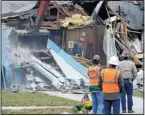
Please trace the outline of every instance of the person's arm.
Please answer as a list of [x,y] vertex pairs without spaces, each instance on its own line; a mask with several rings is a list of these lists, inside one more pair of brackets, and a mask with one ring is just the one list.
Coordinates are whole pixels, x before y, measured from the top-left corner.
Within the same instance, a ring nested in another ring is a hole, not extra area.
[[133,64],[132,69],[133,77],[133,81],[137,76],[137,69],[134,63]]
[[121,72],[118,80],[119,90],[120,88],[120,93],[123,92],[124,88],[124,81],[121,75]]
[[101,72],[103,69],[101,66],[100,69],[99,75],[101,76]]
[[103,82],[102,77],[103,73],[102,75],[103,71],[103,69],[101,69],[101,73],[99,77],[99,84],[98,85],[102,91],[102,84]]

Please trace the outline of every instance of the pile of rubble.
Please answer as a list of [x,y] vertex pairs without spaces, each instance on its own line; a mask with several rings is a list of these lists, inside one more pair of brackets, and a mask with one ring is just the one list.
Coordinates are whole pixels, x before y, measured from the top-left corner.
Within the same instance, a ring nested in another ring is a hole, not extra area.
[[[142,40],[143,42],[143,37],[141,37],[141,32],[139,31],[135,31],[129,28],[129,26],[127,22],[119,15],[111,9],[107,7],[106,8],[109,19],[105,20],[106,27],[107,25],[106,34],[105,32],[106,36],[104,38],[104,43],[107,43],[104,45],[104,49],[108,47],[106,46],[111,46],[112,48],[112,50],[111,51],[113,52],[112,54],[121,56],[120,55],[124,49],[125,50],[128,51],[131,58],[135,63],[137,65],[142,65],[142,62],[135,56],[143,53],[143,47]],[[110,43],[109,42],[109,40],[107,40],[105,40],[109,37],[109,38],[113,38],[113,40],[110,40],[111,42],[110,45],[106,45]],[[108,57],[111,52],[109,51],[107,51],[108,49],[106,51],[106,54]],[[110,12],[117,16],[112,17],[110,16]],[[139,41],[139,34],[141,38],[140,39]],[[117,53],[119,54],[116,54]]]

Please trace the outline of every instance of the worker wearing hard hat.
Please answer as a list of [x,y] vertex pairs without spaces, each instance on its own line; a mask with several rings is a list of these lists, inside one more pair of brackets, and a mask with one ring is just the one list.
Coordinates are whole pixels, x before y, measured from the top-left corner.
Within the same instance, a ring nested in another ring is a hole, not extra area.
[[103,112],[104,107],[103,102],[102,95],[103,97],[102,93],[101,88],[100,90],[99,83],[100,73],[102,69],[101,68],[99,65],[100,61],[100,57],[99,55],[95,55],[92,60],[92,67],[91,65],[88,69],[89,83],[89,92],[91,92],[92,102],[93,106],[92,108],[93,114],[102,114]]
[[102,87],[104,103],[104,113],[109,115],[110,113],[111,115],[111,108],[113,105],[113,114],[120,114],[120,99],[121,93],[123,90],[124,85],[123,80],[123,79],[120,74],[120,71],[115,67],[118,65],[119,61],[117,57],[116,56],[112,56],[108,62],[109,64],[108,68],[102,70],[101,73],[101,77],[99,81],[101,87]]
[[136,78],[137,74],[137,70],[134,63],[130,61],[129,60],[129,55],[127,51],[123,51],[122,55],[121,55],[123,59],[120,63],[119,62],[118,68],[121,72],[121,74],[124,80],[124,92],[123,90],[121,98],[122,108],[122,112],[125,113],[126,113],[126,95],[127,93],[128,107],[128,113],[132,113],[134,112],[132,108],[133,104],[132,96],[133,94],[133,80]]

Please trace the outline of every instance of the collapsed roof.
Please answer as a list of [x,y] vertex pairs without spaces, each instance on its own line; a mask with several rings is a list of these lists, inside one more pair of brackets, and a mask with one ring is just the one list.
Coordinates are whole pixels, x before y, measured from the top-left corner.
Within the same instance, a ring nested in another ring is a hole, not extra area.
[[[83,8],[78,5],[73,6],[71,2],[61,2],[55,1],[50,3],[47,12],[47,14],[43,22],[42,23],[42,28],[48,27],[46,28],[49,29],[57,29],[61,26],[60,23],[63,19],[64,21],[66,17],[70,17],[75,14],[81,14],[83,16],[87,16],[86,12],[83,9]],[[36,10],[38,7],[38,2],[37,4],[33,2],[28,2],[30,3],[24,6],[19,9],[12,11],[14,12],[10,12],[3,14],[2,15],[2,22],[5,23],[11,27],[14,27],[18,29],[22,29],[27,28],[30,24],[34,23],[35,18],[36,14]]]
[[143,14],[144,10],[143,1],[109,1],[108,4],[108,6],[120,15],[123,17],[121,18],[124,18],[128,24],[129,28],[136,30],[140,30],[143,29],[144,25],[144,20],[143,16],[144,18]]

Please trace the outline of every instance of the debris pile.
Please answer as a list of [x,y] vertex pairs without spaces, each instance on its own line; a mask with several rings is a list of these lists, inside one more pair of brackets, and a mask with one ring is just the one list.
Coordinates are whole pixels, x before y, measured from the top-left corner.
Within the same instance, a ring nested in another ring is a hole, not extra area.
[[[137,30],[134,30],[130,29],[128,23],[123,18],[110,8],[106,6],[106,8],[107,14],[109,18],[104,21],[104,22],[106,25],[106,30],[109,30],[110,38],[112,38],[114,39],[109,41],[113,41],[110,43],[109,42],[103,46],[107,48],[108,45],[109,49],[112,47],[112,50],[108,52],[107,53],[108,49],[104,49],[106,50],[105,52],[108,58],[106,59],[110,58],[111,55],[112,57],[111,52],[112,52],[114,56],[116,53],[120,56],[123,50],[128,51],[129,54],[131,58],[135,63],[137,65],[142,65],[142,62],[135,56],[138,54],[142,54],[143,52],[143,50],[141,46],[141,42],[143,38],[141,38],[141,32]],[[116,16],[111,17],[110,14],[110,12]],[[107,41],[107,40],[104,40],[104,44]],[[139,38],[140,36],[140,40]]]
[[[69,92],[73,92],[73,90],[78,90],[78,89],[83,92],[88,79],[87,77],[86,77],[73,67],[69,64],[56,52],[51,48],[53,48],[53,44],[58,47],[56,44],[54,44],[50,39],[49,42],[53,43],[45,49],[40,51],[41,50],[31,51],[27,49],[26,49],[12,46],[12,44],[8,44],[6,51],[7,58],[8,57],[10,57],[10,61],[11,61],[10,65],[10,69],[5,70],[7,71],[9,70],[12,75],[12,79],[10,75],[12,82],[11,81],[12,86],[11,87],[12,91],[16,92],[23,91],[33,91],[31,92],[40,91],[54,91]],[[9,41],[11,34],[12,29],[7,36],[8,41],[7,43],[11,42]],[[25,78],[23,82],[21,83],[16,81],[21,80],[22,80],[23,76]],[[14,71],[19,70],[20,74],[19,75]],[[72,71],[67,71],[68,69]],[[6,78],[8,77],[3,77]]]
[[144,80],[143,75],[143,70],[140,70],[137,74],[137,76],[135,80],[133,82],[133,88],[136,89],[143,91],[143,78]]
[[91,66],[91,60],[86,59],[81,57],[76,56],[72,56],[73,58],[84,66],[87,67]]

